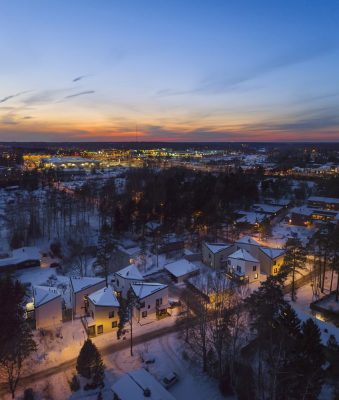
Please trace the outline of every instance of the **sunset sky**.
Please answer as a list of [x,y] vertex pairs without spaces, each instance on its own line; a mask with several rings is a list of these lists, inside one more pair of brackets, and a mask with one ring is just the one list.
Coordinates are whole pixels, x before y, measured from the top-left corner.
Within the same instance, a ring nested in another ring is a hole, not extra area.
[[134,141],[137,126],[139,141],[291,141],[339,141],[339,0],[333,0],[233,0],[152,0],[104,0],[0,0],[0,141]]

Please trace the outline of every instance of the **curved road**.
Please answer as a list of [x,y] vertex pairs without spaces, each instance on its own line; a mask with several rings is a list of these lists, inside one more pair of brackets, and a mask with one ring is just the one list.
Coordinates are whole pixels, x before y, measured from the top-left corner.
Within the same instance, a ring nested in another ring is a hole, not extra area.
[[[76,357],[67,361],[41,371],[28,375],[22,377],[19,382],[19,386],[25,386],[34,382],[42,380],[51,376],[59,373],[64,372],[69,369],[74,368],[76,364]],[[138,336],[133,337],[133,344],[136,345],[164,336],[170,333],[178,331],[180,329],[178,325],[174,324],[173,326],[161,328]],[[124,349],[129,348],[131,342],[127,339],[119,342],[108,345],[99,349],[102,356],[108,355],[116,351]],[[6,383],[0,383],[0,396],[8,393],[8,389]]]

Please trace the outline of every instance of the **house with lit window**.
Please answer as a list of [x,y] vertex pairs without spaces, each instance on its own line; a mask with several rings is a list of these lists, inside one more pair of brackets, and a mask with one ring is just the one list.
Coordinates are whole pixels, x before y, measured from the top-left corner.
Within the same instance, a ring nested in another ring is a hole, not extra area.
[[130,288],[132,284],[138,283],[143,281],[144,279],[137,266],[133,264],[131,264],[115,273],[111,282],[117,295],[125,298],[127,297],[127,293]]
[[86,314],[88,305],[88,296],[93,293],[106,286],[106,282],[104,278],[94,277],[71,277],[70,280],[70,290],[71,300],[73,311],[73,315],[82,316]]
[[204,264],[214,269],[226,268],[227,257],[234,251],[234,245],[227,243],[210,243],[204,242],[202,245],[202,259]]
[[254,282],[258,280],[260,275],[260,264],[259,260],[254,257],[247,251],[243,249],[240,249],[228,256],[228,272],[231,277],[237,279],[241,281],[245,281],[250,283]]
[[34,320],[36,329],[42,329],[54,328],[58,325],[62,323],[62,297],[60,293],[57,289],[53,287],[41,286],[33,286],[33,301],[27,304],[26,305],[26,314],[28,318]]
[[134,316],[140,324],[149,322],[155,320],[163,315],[167,315],[167,309],[169,308],[168,293],[168,286],[164,284],[158,283],[144,282],[140,282],[131,285],[132,290],[136,298],[136,305],[133,312]]
[[88,299],[87,316],[84,318],[87,330],[89,336],[94,336],[118,330],[119,316],[118,312],[120,305],[111,287],[105,287],[95,292],[88,295]]
[[262,247],[261,245],[260,249],[259,256],[261,272],[270,275],[276,275],[279,271],[284,262],[284,258],[286,253],[285,249],[276,248]]

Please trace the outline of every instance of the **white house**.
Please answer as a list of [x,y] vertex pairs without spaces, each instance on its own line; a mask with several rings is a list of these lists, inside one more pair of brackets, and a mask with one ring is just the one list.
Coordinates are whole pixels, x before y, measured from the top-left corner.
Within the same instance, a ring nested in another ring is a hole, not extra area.
[[168,271],[171,276],[177,283],[181,283],[183,282],[190,277],[194,275],[199,273],[200,269],[199,267],[189,261],[185,259],[181,259],[174,262],[168,264],[163,267]]
[[34,310],[35,325],[36,329],[45,328],[52,328],[58,325],[62,322],[62,299],[61,295],[57,289],[52,287],[42,286],[33,286],[33,303],[28,303],[26,307],[27,312],[30,312]]
[[74,278],[70,278],[71,300],[74,315],[82,316],[86,314],[88,303],[87,296],[106,286],[106,282],[104,278],[92,277],[82,277],[76,278],[72,277]]
[[142,368],[127,373],[117,380],[111,387],[113,394],[113,400],[143,400],[147,399],[154,400],[176,400],[161,384],[158,380],[153,377],[149,372]]
[[88,295],[88,305],[87,312],[88,316],[85,317],[88,335],[93,336],[118,330],[119,316],[118,312],[120,305],[111,288],[112,287],[105,287],[95,292]]
[[259,259],[260,249],[260,245],[256,240],[249,236],[244,236],[235,242],[235,247],[234,251],[241,249],[243,249],[250,253],[251,255],[257,259]]
[[230,275],[237,278],[241,280],[247,280],[251,283],[259,279],[260,273],[260,261],[253,256],[247,251],[243,249],[240,249],[228,256],[228,271]]
[[228,255],[234,251],[234,245],[227,243],[210,243],[204,242],[202,245],[202,257],[204,264],[215,269],[219,269],[226,266],[227,259]]
[[169,307],[168,296],[168,286],[160,283],[141,282],[130,285],[137,299],[137,305],[134,309],[134,316],[140,323],[143,321],[148,322],[154,320],[158,317],[167,313],[167,308]]
[[112,281],[113,286],[118,295],[126,298],[128,290],[130,289],[131,285],[135,283],[142,282],[144,279],[137,266],[132,264],[116,272]]

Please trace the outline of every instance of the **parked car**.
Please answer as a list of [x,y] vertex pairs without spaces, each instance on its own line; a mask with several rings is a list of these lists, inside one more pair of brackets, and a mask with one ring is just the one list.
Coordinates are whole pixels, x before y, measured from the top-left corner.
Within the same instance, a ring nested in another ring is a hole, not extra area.
[[161,382],[163,386],[167,389],[174,385],[179,379],[177,374],[175,372],[171,372],[166,375],[166,376],[162,378]]
[[155,358],[152,354],[146,353],[147,354],[142,354],[141,357],[143,363],[147,365],[147,364],[151,364],[155,363]]

